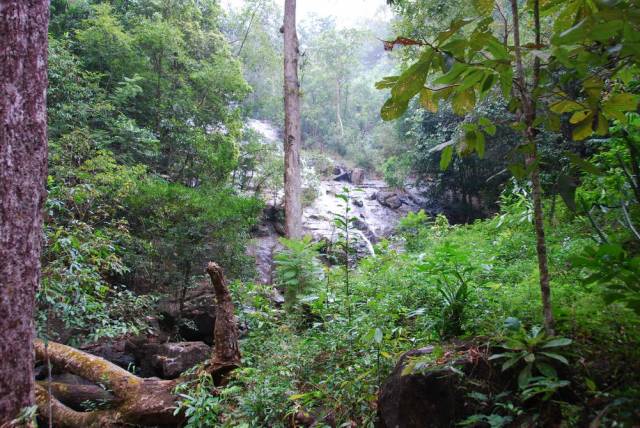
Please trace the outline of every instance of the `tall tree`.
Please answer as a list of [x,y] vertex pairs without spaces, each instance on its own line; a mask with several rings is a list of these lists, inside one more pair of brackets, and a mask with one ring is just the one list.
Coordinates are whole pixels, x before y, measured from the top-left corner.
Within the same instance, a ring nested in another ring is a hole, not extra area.
[[33,349],[35,293],[40,279],[40,260],[42,241],[42,211],[46,193],[45,182],[47,171],[47,122],[46,105],[49,2],[45,0],[0,0],[0,102],[0,261],[0,344],[0,425],[15,418],[22,409],[34,403]]
[[285,159],[285,175],[284,179],[285,195],[285,229],[287,237],[291,239],[297,239],[302,237],[302,214],[301,191],[300,155],[301,141],[300,108],[298,66],[299,53],[296,26],[296,0],[285,0],[285,7],[283,31],[284,37],[284,87],[285,121],[284,143]]

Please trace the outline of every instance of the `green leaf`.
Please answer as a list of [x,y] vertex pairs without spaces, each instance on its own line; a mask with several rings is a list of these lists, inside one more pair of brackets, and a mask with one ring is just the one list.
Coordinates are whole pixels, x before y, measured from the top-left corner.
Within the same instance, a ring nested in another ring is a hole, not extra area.
[[572,124],[576,124],[581,122],[592,112],[589,110],[582,110],[574,112],[570,119],[570,123]]
[[568,365],[569,363],[567,359],[563,356],[555,353],[547,352],[540,352],[540,354],[556,360]]
[[542,348],[564,347],[570,345],[572,342],[572,340],[568,338],[564,338],[560,337],[562,338],[556,338],[549,341],[542,346]]
[[565,31],[559,34],[552,37],[552,43],[557,45],[561,45],[574,44],[583,40],[588,37],[592,22],[589,18],[585,18],[572,27]]
[[408,107],[409,101],[400,101],[394,98],[389,98],[382,107],[381,112],[381,118],[385,121],[390,121],[398,118],[405,113]]
[[434,53],[433,49],[427,49],[421,56],[419,60],[402,73],[397,80],[396,84],[392,87],[391,92],[392,97],[395,98],[400,102],[408,101],[421,91],[424,85],[431,66]]
[[448,85],[458,80],[459,76],[469,68],[466,65],[458,62],[456,62],[448,72],[434,81],[434,84],[439,85]]
[[420,95],[420,101],[421,105],[429,111],[434,113],[438,111],[438,103],[436,99],[434,99],[433,92],[432,90],[426,88],[422,88]]
[[553,378],[557,378],[557,371],[552,366],[548,364],[543,362],[538,361],[534,364],[538,370],[543,376]]
[[440,158],[440,169],[444,171],[445,170],[447,169],[450,164],[452,160],[453,152],[453,145],[448,145],[442,150]]
[[552,104],[549,107],[552,112],[560,114],[561,113],[565,113],[574,111],[578,110],[582,110],[586,107],[576,102],[571,100],[562,100]]
[[397,81],[398,81],[398,76],[387,76],[382,79],[382,80],[375,83],[375,87],[380,90],[383,89],[389,89],[396,85]]
[[523,370],[519,373],[518,378],[518,385],[520,389],[524,389],[529,383],[531,377],[532,365],[533,364],[527,364]]
[[511,358],[511,359],[506,361],[502,366],[501,370],[504,371],[508,370],[510,368],[520,361],[521,357],[519,355],[515,354],[516,356]]
[[481,117],[478,121],[478,122],[483,128],[485,132],[491,136],[495,136],[496,131],[497,129],[494,123],[489,120],[489,119],[485,117]]
[[381,344],[383,340],[383,333],[381,329],[380,328],[376,328],[375,330],[374,337],[374,342],[378,344]]
[[475,105],[476,100],[475,96],[475,92],[472,90],[468,90],[466,91],[457,93],[453,96],[452,101],[452,108],[454,112],[459,115],[463,115],[467,113],[472,110]]
[[581,141],[589,137],[593,134],[593,116],[594,118],[593,112],[589,112],[584,118],[581,122],[577,123],[577,125],[572,132],[572,136],[573,140],[577,141]]

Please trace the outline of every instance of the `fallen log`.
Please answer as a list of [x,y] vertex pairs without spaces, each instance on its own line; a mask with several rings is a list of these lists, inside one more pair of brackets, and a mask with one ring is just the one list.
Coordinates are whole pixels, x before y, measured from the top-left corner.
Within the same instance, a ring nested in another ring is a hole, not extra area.
[[50,386],[53,396],[63,404],[74,410],[85,410],[91,406],[102,408],[112,406],[118,404],[118,399],[113,394],[97,385],[72,384],[59,382],[53,382],[49,385],[47,381],[38,381],[38,385],[48,390]]
[[[106,391],[113,395],[112,407],[108,409],[83,412],[76,411],[63,403],[65,397],[58,387],[52,389],[50,397],[45,382],[36,385],[36,399],[40,415],[46,419],[50,417],[56,427],[71,428],[114,427],[135,425],[148,426],[179,426],[184,420],[183,414],[175,414],[177,397],[174,393],[175,386],[186,379],[164,380],[149,378],[141,378],[102,358],[84,352],[68,346],[49,341],[46,347],[43,341],[35,340],[36,357],[40,360],[48,359],[54,367],[79,376],[96,384],[104,385]],[[205,371],[212,375],[216,385],[225,384],[229,373],[240,365],[241,357],[238,345],[238,331],[234,316],[234,308],[230,293],[222,270],[217,264],[210,262],[207,268],[216,296],[216,309],[219,313],[214,329],[215,343],[210,362],[205,366]],[[76,402],[83,397],[74,396]]]

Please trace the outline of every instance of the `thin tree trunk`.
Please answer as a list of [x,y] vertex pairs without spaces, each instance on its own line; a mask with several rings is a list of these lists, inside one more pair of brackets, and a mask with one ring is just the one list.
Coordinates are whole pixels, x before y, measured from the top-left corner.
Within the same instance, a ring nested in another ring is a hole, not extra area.
[[[517,0],[511,0],[511,5],[514,22],[514,46],[516,61],[516,79],[522,99],[522,112],[526,127],[525,136],[530,147],[530,153],[527,157],[527,165],[532,167],[531,179],[532,183],[532,194],[534,209],[534,223],[536,238],[536,248],[537,252],[545,331],[550,335],[554,335],[554,319],[552,315],[550,281],[542,204],[542,190],[541,186],[536,137],[536,131],[534,125],[536,117],[536,106],[532,94],[527,88],[521,52],[518,9]],[[540,34],[539,1],[534,0],[534,25],[536,44],[540,44],[541,39]],[[540,63],[537,57],[534,62],[533,89],[539,84]]]
[[285,155],[285,173],[284,177],[285,197],[285,231],[288,238],[293,239],[298,239],[302,237],[302,215],[300,158],[301,140],[298,65],[299,53],[296,29],[296,0],[285,0],[285,7],[283,31],[284,35],[284,93],[285,115],[284,143]]
[[16,417],[23,408],[34,405],[34,390],[33,353],[35,294],[40,278],[40,261],[42,241],[43,206],[46,196],[45,184],[47,171],[47,123],[46,104],[49,1],[44,0],[0,0],[0,384],[0,426]]
[[341,86],[339,80],[337,80],[336,83],[336,116],[337,122],[340,132],[341,139],[342,138],[344,138],[344,128],[342,119],[341,114],[341,108],[340,104],[341,98]]

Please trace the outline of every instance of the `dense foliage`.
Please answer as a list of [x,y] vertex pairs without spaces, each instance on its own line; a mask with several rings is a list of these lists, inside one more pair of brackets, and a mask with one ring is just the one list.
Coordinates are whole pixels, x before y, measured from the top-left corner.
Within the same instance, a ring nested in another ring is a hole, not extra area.
[[58,319],[74,332],[83,331],[99,336],[121,334],[144,323],[137,313],[152,304],[157,294],[191,286],[207,258],[223,262],[232,275],[251,275],[243,256],[247,231],[255,221],[261,202],[240,196],[229,186],[231,174],[238,164],[242,125],[237,105],[250,89],[242,77],[241,69],[219,29],[220,11],[215,1],[179,2],[100,2],[59,0],[52,2],[52,23],[50,31],[49,98],[50,166],[47,236],[42,293],[42,318]]

